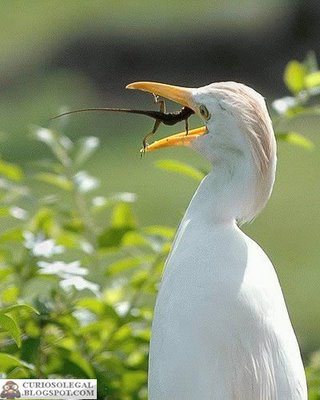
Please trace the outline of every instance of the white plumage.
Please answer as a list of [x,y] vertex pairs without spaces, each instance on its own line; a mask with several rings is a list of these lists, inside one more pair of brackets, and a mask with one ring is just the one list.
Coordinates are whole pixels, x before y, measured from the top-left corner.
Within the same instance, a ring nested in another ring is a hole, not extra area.
[[128,87],[149,91],[169,98],[193,109],[206,122],[206,127],[191,131],[188,136],[181,134],[156,142],[148,147],[149,151],[170,145],[187,144],[205,156],[213,165],[212,171],[203,179],[192,200],[180,225],[170,254],[167,260],[156,304],[151,338],[149,372],[149,400],[307,400],[307,394],[305,376],[298,345],[288,314],[278,279],[271,262],[261,248],[240,230],[236,223],[252,220],[265,205],[271,193],[274,180],[276,163],[276,146],[272,126],[263,98],[254,90],[236,82],[217,83],[198,89],[183,88],[150,82],[139,82]]

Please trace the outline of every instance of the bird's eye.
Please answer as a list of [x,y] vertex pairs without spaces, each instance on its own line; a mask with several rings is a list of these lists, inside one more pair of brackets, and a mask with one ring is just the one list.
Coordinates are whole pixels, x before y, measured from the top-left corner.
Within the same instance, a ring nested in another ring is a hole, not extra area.
[[207,108],[205,107],[207,106],[201,105],[200,105],[199,109],[200,113],[202,116],[203,117],[207,120],[210,118],[210,114]]

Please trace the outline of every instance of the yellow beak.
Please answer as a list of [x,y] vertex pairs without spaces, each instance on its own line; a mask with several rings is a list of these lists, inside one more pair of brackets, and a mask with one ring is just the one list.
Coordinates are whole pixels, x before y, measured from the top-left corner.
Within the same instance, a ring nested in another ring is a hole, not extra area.
[[142,152],[146,151],[147,152],[153,151],[162,148],[176,146],[188,146],[194,140],[207,132],[207,128],[204,126],[191,130],[189,130],[188,133],[185,131],[172,135],[157,141],[149,145],[144,149],[139,150]]
[[[127,89],[136,89],[152,93],[159,96],[166,98],[189,108],[194,109],[195,107],[192,95],[192,89],[190,88],[176,86],[154,82],[135,82],[126,86]],[[193,140],[206,133],[207,131],[206,127],[202,127],[188,131],[188,133],[184,131],[173,135],[155,142],[145,148],[141,151],[153,151],[165,147],[178,146],[183,145],[188,146]]]

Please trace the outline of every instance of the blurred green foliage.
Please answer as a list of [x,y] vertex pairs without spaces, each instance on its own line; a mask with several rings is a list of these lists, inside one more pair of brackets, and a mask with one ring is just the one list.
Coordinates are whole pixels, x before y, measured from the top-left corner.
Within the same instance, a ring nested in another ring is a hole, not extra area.
[[[146,398],[146,378],[148,346],[153,301],[163,264],[168,252],[174,232],[172,228],[158,226],[141,228],[137,224],[130,205],[136,198],[133,193],[118,193],[108,197],[91,195],[99,182],[81,167],[99,145],[99,140],[94,137],[82,138],[76,142],[57,132],[44,128],[33,128],[34,136],[49,147],[55,159],[49,161],[41,161],[30,178],[47,184],[47,192],[41,199],[37,198],[27,186],[23,171],[17,166],[2,161],[0,165],[1,177],[1,217],[12,220],[12,225],[0,234],[1,267],[0,271],[1,289],[0,299],[2,307],[0,315],[1,372],[12,378],[25,377],[72,376],[77,377],[98,378],[99,398],[120,399]],[[32,303],[34,308],[25,304]]]
[[[147,399],[147,360],[154,301],[164,262],[168,254],[174,234],[174,228],[160,225],[143,227],[138,223],[132,209],[136,197],[134,193],[124,192],[102,196],[95,194],[100,181],[85,169],[85,164],[100,146],[98,138],[91,136],[72,141],[60,131],[34,126],[32,133],[35,139],[50,148],[51,156],[44,160],[35,160],[32,170],[25,171],[21,166],[0,159],[0,217],[4,222],[0,231],[0,373],[7,378],[35,378],[60,377],[97,378],[99,399]],[[284,79],[293,96],[276,100],[273,104],[276,113],[274,120],[277,138],[309,149],[314,145],[300,133],[280,129],[283,122],[298,114],[314,113],[320,117],[318,96],[320,88],[319,71],[314,57],[311,53],[303,63],[291,61],[285,70]],[[201,179],[205,172],[187,164],[174,160],[157,161],[157,167],[182,174],[197,181]],[[319,353],[312,355],[307,371],[311,400],[320,400]],[[35,189],[40,182],[45,188],[41,197]]]

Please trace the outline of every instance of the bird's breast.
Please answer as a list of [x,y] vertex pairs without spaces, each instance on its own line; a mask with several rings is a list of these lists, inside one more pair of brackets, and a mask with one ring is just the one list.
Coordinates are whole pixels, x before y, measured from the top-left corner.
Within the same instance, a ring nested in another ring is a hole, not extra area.
[[186,220],[182,222],[176,237],[171,253],[168,258],[165,269],[161,285],[161,291],[168,291],[167,295],[174,295],[201,296],[216,294],[218,292],[227,290],[234,294],[238,293],[238,290],[246,271],[248,255],[247,252],[247,245],[243,239],[242,235],[234,225],[221,225],[214,227],[195,221]]
[[[278,280],[271,263],[259,246],[248,238],[234,225],[220,225],[212,228],[207,224],[185,219],[181,225],[166,265],[156,304],[150,352],[150,369],[149,380],[151,399],[196,399],[203,398],[233,400],[261,400],[304,399],[305,385],[303,370],[298,347],[287,312]],[[189,384],[196,381],[196,385]]]

